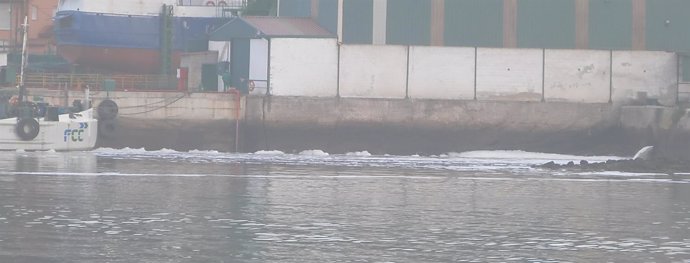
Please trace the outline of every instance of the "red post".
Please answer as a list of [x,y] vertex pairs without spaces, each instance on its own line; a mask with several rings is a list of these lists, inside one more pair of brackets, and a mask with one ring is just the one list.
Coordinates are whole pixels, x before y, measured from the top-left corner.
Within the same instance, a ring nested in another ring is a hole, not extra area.
[[178,68],[178,72],[177,76],[178,80],[178,85],[177,90],[180,91],[185,92],[187,91],[188,79],[189,69],[185,67],[180,67],[182,68]]

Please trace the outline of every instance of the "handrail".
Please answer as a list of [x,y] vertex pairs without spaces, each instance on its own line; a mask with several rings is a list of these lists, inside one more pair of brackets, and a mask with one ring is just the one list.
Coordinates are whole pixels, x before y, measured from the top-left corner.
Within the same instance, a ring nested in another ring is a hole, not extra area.
[[104,90],[103,84],[105,80],[112,80],[115,84],[115,90],[177,90],[177,80],[176,76],[155,75],[114,75],[92,74],[72,74],[50,73],[31,73],[25,75],[25,85],[30,88],[61,89],[67,87],[71,90],[81,90],[87,87],[92,90]]

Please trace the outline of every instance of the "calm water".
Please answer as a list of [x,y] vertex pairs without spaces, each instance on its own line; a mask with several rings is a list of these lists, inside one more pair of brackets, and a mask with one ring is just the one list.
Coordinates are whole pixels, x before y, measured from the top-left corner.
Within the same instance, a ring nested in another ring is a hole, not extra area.
[[[92,152],[70,153],[38,152],[34,153],[0,152],[0,262],[690,262],[690,174],[630,174],[615,172],[583,173],[534,169],[529,165],[557,159],[560,163],[583,158],[516,152],[477,152],[436,156],[371,156],[366,152],[343,155],[328,155],[318,151],[290,154],[267,152],[252,154],[228,154],[212,152],[189,152],[98,149]],[[590,162],[607,159],[590,157]]]

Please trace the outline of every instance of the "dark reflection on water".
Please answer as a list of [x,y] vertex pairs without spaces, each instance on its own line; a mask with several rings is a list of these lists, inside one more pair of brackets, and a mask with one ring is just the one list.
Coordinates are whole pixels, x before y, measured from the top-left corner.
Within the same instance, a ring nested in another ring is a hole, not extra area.
[[[629,175],[617,177],[584,177],[565,173],[555,175],[513,164],[506,169],[481,168],[449,170],[378,165],[317,165],[313,160],[304,165],[298,157],[291,163],[272,164],[268,161],[203,159],[134,156],[129,154],[57,153],[0,153],[0,262],[607,262],[686,262],[690,257],[690,185],[683,176],[671,178],[655,175]],[[494,166],[506,167],[499,160]],[[338,163],[356,162],[348,159]]]

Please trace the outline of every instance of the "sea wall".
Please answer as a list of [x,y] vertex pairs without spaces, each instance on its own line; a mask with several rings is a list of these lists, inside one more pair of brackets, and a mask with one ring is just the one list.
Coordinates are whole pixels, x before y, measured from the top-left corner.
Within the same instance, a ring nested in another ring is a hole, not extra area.
[[482,149],[512,149],[588,153],[612,153],[636,150],[625,146],[624,138],[617,138],[614,133],[618,128],[618,111],[612,104],[584,104],[574,103],[429,100],[402,100],[380,99],[279,97],[252,97],[247,100],[246,120],[242,146],[245,151],[272,149],[294,152],[311,149],[321,149],[336,153],[367,150],[373,153],[406,154],[437,154]]
[[[373,153],[410,154],[418,153],[433,154],[482,149],[516,149],[566,153],[631,155],[640,147],[648,144],[673,146],[675,140],[685,140],[690,124],[682,114],[673,113],[668,123],[665,113],[659,114],[657,109],[645,109],[637,113],[630,106],[657,106],[666,111],[680,111],[686,83],[679,83],[678,56],[668,52],[475,48],[471,47],[440,47],[340,45],[331,39],[280,39],[269,44],[269,90],[243,98],[227,93],[141,92],[93,92],[94,106],[106,96],[117,101],[121,108],[122,137],[102,139],[103,145],[126,147],[238,150],[251,152],[259,150],[282,150],[288,152],[316,149],[337,153],[366,150]],[[53,103],[64,103],[66,93],[71,98],[82,98],[80,92],[34,90]],[[674,153],[687,154],[690,148],[675,147]]]

